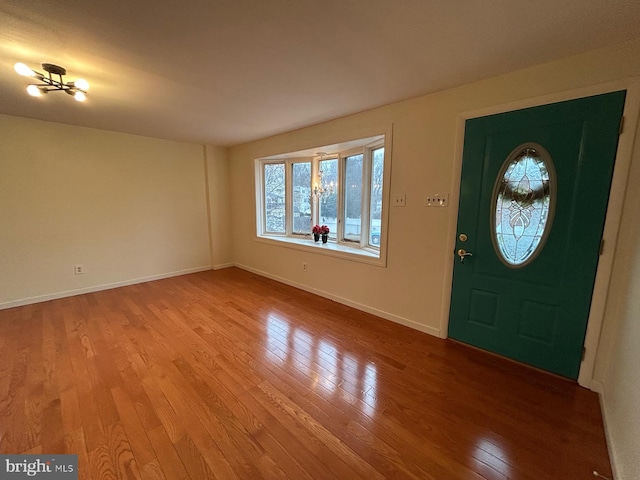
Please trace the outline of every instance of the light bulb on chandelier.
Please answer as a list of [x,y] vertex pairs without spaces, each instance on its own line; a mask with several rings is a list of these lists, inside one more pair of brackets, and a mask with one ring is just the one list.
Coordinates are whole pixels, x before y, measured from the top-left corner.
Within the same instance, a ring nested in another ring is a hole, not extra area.
[[84,79],[80,78],[80,79],[73,81],[75,82],[69,82],[74,84],[77,88],[84,91],[88,91],[89,87],[89,83]]
[[29,85],[26,90],[29,95],[32,96],[37,97],[42,95],[43,93],[38,86],[34,85]]
[[[38,97],[51,91],[63,91],[72,96],[79,102],[83,102],[87,99],[86,95],[89,88],[89,83],[84,79],[78,79],[74,81],[64,82],[63,77],[66,73],[66,69],[57,65],[46,63],[42,63],[42,68],[48,75],[43,74],[30,68],[25,63],[16,63],[14,66],[15,71],[22,76],[33,77],[37,78],[40,83],[34,83],[27,86],[27,93],[32,96]],[[58,76],[57,80],[54,76]]]
[[15,71],[19,74],[23,76],[35,76],[35,72],[28,67],[28,66],[23,63],[16,63],[14,66]]

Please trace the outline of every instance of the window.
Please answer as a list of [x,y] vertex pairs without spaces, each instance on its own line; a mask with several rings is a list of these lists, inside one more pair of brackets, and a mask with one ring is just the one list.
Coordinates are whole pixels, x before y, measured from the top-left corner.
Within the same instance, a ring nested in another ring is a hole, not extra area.
[[387,134],[370,137],[256,160],[257,236],[262,239],[287,242],[296,247],[317,248],[322,246],[315,243],[310,233],[314,224],[327,225],[330,230],[328,247],[323,245],[324,251],[351,254],[380,259],[386,225],[385,193],[389,183],[389,154],[385,151]]
[[314,196],[317,201],[318,213],[318,218],[315,224],[327,225],[330,229],[329,236],[333,239],[337,238],[336,234],[337,230],[338,186],[338,158],[323,160],[318,161],[318,179],[314,188]]
[[345,180],[346,184],[344,194],[345,199],[344,204],[344,228],[343,237],[345,241],[360,242],[361,238],[362,216],[363,166],[363,154],[346,156],[345,161]]
[[380,245],[381,224],[382,212],[384,169],[384,147],[380,147],[372,150],[372,164],[370,206],[369,207],[370,243],[373,245]]
[[264,189],[265,195],[264,199],[265,209],[265,232],[274,233],[285,233],[285,173],[283,164],[264,164]]
[[308,232],[311,228],[312,211],[310,186],[311,180],[311,162],[292,163],[292,186],[293,194],[292,223],[292,232],[298,234],[303,234]]
[[497,177],[492,199],[493,204],[492,215],[493,232],[492,241],[499,258],[506,265],[513,268],[525,266],[532,262],[541,251],[550,232],[555,208],[555,194],[556,182],[554,165],[547,151],[540,144],[528,143],[515,149],[504,163]]

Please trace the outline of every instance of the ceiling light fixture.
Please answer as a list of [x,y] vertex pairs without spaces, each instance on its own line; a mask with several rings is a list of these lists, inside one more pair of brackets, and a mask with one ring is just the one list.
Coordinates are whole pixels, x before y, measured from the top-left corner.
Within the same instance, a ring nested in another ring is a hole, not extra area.
[[[321,167],[319,167],[318,174],[318,180],[313,189],[313,194],[311,194],[317,198],[320,198],[326,195],[333,194],[335,189],[337,188],[337,184],[332,180],[329,184],[325,183],[323,176],[324,174]],[[327,154],[326,152],[317,152],[316,155],[320,157],[319,163],[322,162]]]
[[[43,63],[42,67],[48,74],[48,76],[33,70],[23,63],[16,63],[14,66],[15,71],[22,76],[33,77],[37,78],[42,83],[35,83],[27,86],[27,93],[32,96],[40,96],[51,91],[63,91],[74,97],[75,100],[82,102],[86,99],[86,95],[89,88],[88,82],[83,79],[68,82],[64,82],[63,77],[66,73],[66,69],[57,65],[47,63]],[[54,74],[58,79],[53,78]]]

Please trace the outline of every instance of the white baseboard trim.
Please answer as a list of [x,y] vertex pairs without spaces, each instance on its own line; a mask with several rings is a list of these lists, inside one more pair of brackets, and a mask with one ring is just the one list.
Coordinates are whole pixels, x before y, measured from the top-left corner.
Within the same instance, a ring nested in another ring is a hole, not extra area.
[[0,303],[0,310],[38,303],[56,299],[100,291],[157,280],[198,272],[211,270],[212,266],[205,266],[188,269],[166,273],[143,277],[105,284],[98,285],[37,296]]
[[294,282],[282,277],[275,275],[244,265],[236,263],[235,266],[239,268],[250,272],[308,292],[337,302],[362,311],[405,326],[440,338],[440,330],[432,327],[426,326],[405,318],[344,298],[325,291]]
[[610,433],[609,424],[607,418],[606,395],[605,396],[604,386],[602,382],[596,380],[592,380],[591,385],[591,390],[598,393],[605,436],[606,442],[612,469],[613,479],[621,478],[618,476],[617,457]]
[[[597,380],[592,379],[589,386],[589,389],[597,393],[602,397],[602,396],[604,393],[604,388],[603,383]],[[601,406],[602,404],[602,398],[601,399]]]
[[212,269],[214,270],[218,270],[232,267],[236,266],[236,264],[232,262],[228,262],[230,263],[226,263],[214,265]]

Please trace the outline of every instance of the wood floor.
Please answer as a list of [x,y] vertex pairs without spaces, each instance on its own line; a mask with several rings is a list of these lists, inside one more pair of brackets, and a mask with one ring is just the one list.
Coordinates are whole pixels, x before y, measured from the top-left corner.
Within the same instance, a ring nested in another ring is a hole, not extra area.
[[549,479],[576,480],[593,478],[593,469],[611,477],[597,395],[572,383],[448,341],[439,339],[234,268],[180,277],[0,311],[0,453],[78,453],[80,479],[346,479]]

